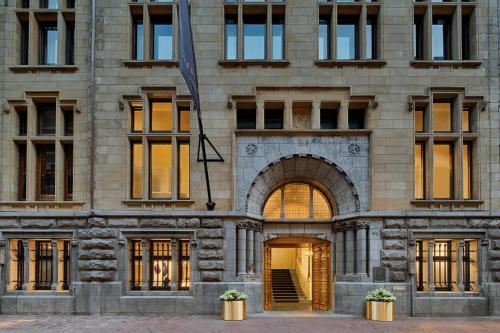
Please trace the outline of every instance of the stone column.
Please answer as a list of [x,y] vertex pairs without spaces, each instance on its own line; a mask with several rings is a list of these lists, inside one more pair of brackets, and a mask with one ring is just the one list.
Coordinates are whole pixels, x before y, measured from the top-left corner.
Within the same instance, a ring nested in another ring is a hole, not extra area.
[[428,246],[428,286],[429,292],[433,292],[435,289],[433,277],[434,277],[433,266],[433,257],[435,242],[434,240],[430,240]]
[[358,222],[356,228],[357,226],[356,233],[356,252],[357,257],[356,264],[356,274],[367,274],[367,236],[368,226],[369,226],[368,222]]
[[259,227],[255,231],[254,238],[255,238],[254,242],[255,254],[255,274],[261,275],[262,255],[261,251],[262,241],[262,233]]
[[346,273],[349,274],[355,273],[355,248],[354,231],[351,226],[347,231],[346,234],[345,238],[346,246],[346,254],[345,252],[346,260]]
[[179,257],[178,252],[178,240],[176,239],[172,239],[171,243],[171,247],[172,251],[171,252],[172,272],[171,276],[172,276],[171,286],[171,290],[173,291],[177,291],[178,289],[178,261]]
[[238,247],[238,270],[237,274],[240,275],[245,275],[246,273],[246,261],[247,263],[246,256],[246,242],[247,244],[246,237],[246,226],[242,225],[238,225],[238,237],[237,241]]
[[254,260],[254,231],[252,228],[248,228],[250,229],[247,229],[247,273],[250,274],[254,274],[255,263]]
[[142,251],[142,283],[141,290],[145,291],[149,290],[148,277],[148,264],[149,260],[148,259],[149,253],[148,244],[149,244],[147,240],[143,239],[142,241],[141,239]]
[[321,129],[321,103],[317,101],[315,101],[312,106],[312,129]]
[[284,129],[288,130],[293,129],[293,103],[290,101],[286,101],[284,104],[284,123],[283,125]]
[[265,119],[265,106],[264,102],[257,102],[256,105],[256,111],[257,113],[256,118],[257,124],[256,128],[259,129],[264,129]]
[[343,274],[345,273],[344,266],[345,257],[344,248],[344,238],[345,234],[344,231],[342,231],[338,230],[335,235],[336,265],[336,273],[339,274]]
[[457,261],[457,286],[460,291],[463,292],[465,291],[464,281],[463,270],[463,265],[464,247],[465,243],[464,240],[459,240],[458,244]]
[[52,291],[56,291],[58,286],[58,247],[57,240],[53,240],[51,241],[52,259],[52,280],[51,289]]
[[29,274],[30,262],[30,261],[29,240],[22,240],[24,255],[24,270],[23,281],[22,290],[25,291],[29,289],[29,280],[30,272]]

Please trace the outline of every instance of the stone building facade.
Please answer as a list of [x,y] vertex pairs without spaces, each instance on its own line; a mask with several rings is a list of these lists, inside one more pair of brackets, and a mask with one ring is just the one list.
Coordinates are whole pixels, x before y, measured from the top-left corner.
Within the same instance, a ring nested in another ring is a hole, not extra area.
[[[500,141],[499,4],[491,0],[436,2],[401,0],[357,1],[319,1],[315,0],[255,1],[191,0],[191,17],[198,67],[202,109],[207,134],[225,161],[208,164],[215,211],[206,211],[207,198],[203,166],[197,159],[198,128],[189,93],[178,68],[177,3],[164,1],[80,0],[2,0],[0,14],[0,280],[0,312],[4,314],[56,313],[73,314],[218,314],[218,296],[228,289],[241,289],[249,295],[248,310],[252,313],[273,309],[270,292],[271,248],[306,242],[319,251],[324,274],[313,288],[313,307],[343,313],[362,314],[366,292],[382,286],[397,294],[396,312],[407,315],[500,315]],[[308,185],[310,210],[289,213],[286,185]],[[321,218],[314,205],[318,197],[326,200],[329,212]],[[279,206],[267,208],[276,197]]]

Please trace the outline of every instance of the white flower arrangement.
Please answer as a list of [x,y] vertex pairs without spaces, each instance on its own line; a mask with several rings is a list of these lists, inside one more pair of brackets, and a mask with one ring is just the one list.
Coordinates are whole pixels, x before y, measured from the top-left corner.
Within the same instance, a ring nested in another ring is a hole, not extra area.
[[397,298],[393,295],[393,293],[385,289],[381,288],[370,291],[366,297],[366,301],[383,302],[395,302]]
[[236,290],[229,290],[219,297],[220,302],[221,301],[242,301],[247,299],[248,297],[247,295],[243,293]]

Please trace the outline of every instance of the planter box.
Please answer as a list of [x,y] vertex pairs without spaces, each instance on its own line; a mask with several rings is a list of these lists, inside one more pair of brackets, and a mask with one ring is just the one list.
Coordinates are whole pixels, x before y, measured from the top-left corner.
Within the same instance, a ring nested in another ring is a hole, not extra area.
[[246,318],[246,301],[222,301],[222,319],[226,321],[238,321],[245,320]]
[[382,302],[366,301],[366,317],[368,320],[381,321],[389,322],[393,321],[394,315],[394,302]]

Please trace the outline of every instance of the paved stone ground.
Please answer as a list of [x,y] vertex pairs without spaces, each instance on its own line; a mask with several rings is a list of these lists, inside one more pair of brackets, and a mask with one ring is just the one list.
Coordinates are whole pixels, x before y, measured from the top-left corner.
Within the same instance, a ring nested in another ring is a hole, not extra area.
[[131,332],[135,333],[150,332],[222,333],[227,332],[244,333],[269,332],[278,333],[282,332],[291,333],[317,332],[340,333],[394,333],[398,332],[409,333],[460,333],[465,332],[500,333],[500,318],[400,318],[394,323],[382,323],[372,322],[359,318],[337,318],[329,317],[310,318],[270,317],[252,317],[244,322],[225,322],[214,317],[175,317],[153,316],[106,316],[100,317],[78,316],[0,316],[0,332],[35,332],[40,333],[49,332],[53,333],[66,332],[76,333],[85,332],[99,333],[104,332]]

